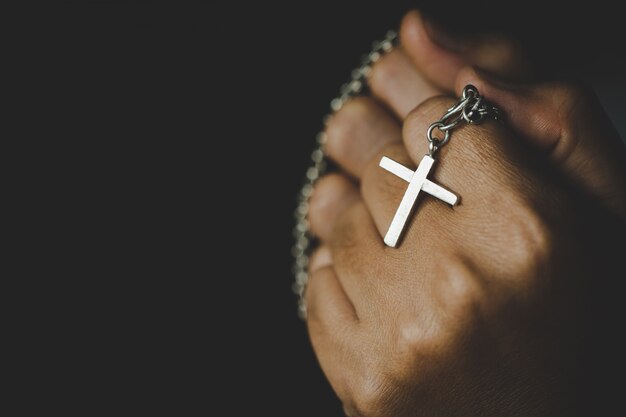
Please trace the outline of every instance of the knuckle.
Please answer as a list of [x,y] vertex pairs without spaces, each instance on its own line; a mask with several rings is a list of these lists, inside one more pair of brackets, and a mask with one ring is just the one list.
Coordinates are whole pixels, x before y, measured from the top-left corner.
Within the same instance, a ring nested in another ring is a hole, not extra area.
[[518,223],[518,226],[514,246],[519,254],[520,262],[528,267],[535,268],[542,264],[548,257],[553,248],[553,239],[550,229],[544,220],[534,212],[531,212],[526,218],[524,222]]
[[[441,265],[437,278],[436,299],[443,306],[439,311],[444,314],[439,327],[444,335],[453,335],[460,329],[470,327],[476,320],[482,310],[487,300],[485,294],[484,288],[480,281],[479,276],[470,263],[459,259],[452,259]],[[450,342],[439,337],[439,342]]]
[[590,86],[582,82],[576,81],[563,81],[555,83],[553,90],[553,101],[557,109],[559,121],[563,127],[569,126],[570,122],[584,116],[588,113],[589,105],[595,98],[595,94]]
[[353,386],[350,404],[348,406],[349,409],[353,410],[353,414],[363,417],[386,417],[391,415],[388,405],[387,383],[382,376],[371,371],[357,378],[356,384]]
[[344,402],[343,405],[343,410],[346,417],[359,417],[359,416],[351,403]]
[[333,116],[326,127],[327,139],[326,149],[329,155],[336,159],[341,157],[353,151],[354,142],[358,139],[358,130],[365,126],[376,106],[372,99],[365,97],[357,97],[350,100],[338,111]]
[[439,266],[439,270],[434,273],[435,281],[433,295],[433,305],[424,316],[405,321],[400,324],[398,334],[398,351],[403,363],[413,363],[421,357],[432,357],[454,349],[457,345],[465,331],[475,325],[487,301],[483,287],[480,282],[477,273],[465,262],[451,259]]
[[436,96],[428,99],[421,103],[410,112],[406,118],[403,125],[403,133],[404,137],[422,137],[430,124],[439,120],[444,115],[447,110],[454,102],[452,98],[444,96]]
[[414,362],[420,357],[425,356],[430,356],[433,352],[437,352],[444,343],[442,343],[443,332],[441,327],[434,316],[416,318],[400,324],[398,330],[398,353],[401,360],[401,369]]
[[564,159],[577,147],[581,140],[585,140],[588,136],[589,129],[598,129],[598,121],[605,119],[604,111],[591,86],[581,82],[563,81],[551,85],[549,101],[551,103],[554,116],[554,123],[560,142],[560,158]]
[[439,331],[432,332],[433,323],[429,320],[421,323],[404,324],[399,330],[399,337],[397,349],[397,363],[396,372],[401,376],[405,375],[413,369],[415,365],[420,362],[420,358],[431,357],[436,353],[441,351],[440,347],[446,345],[440,341],[443,333]]
[[583,82],[579,81],[559,81],[555,83],[555,90],[556,98],[562,101],[569,101],[584,100],[589,98],[593,95],[593,91],[589,85]]
[[550,257],[554,250],[554,233],[548,221],[530,201],[523,201],[518,204],[514,204],[509,211],[508,236],[506,243],[509,256],[509,265],[512,271],[518,271],[516,275],[522,278],[520,284],[533,284],[532,278],[541,276],[540,271]]

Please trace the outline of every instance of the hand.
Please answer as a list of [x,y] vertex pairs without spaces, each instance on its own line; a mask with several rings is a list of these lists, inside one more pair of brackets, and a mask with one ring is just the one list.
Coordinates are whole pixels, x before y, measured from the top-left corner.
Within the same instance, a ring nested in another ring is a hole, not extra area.
[[[612,279],[626,276],[614,267],[616,244],[606,237],[614,231],[623,245],[626,214],[626,181],[624,148],[594,99],[583,90],[562,84],[507,86],[467,66],[478,66],[511,81],[524,74],[511,71],[522,58],[505,40],[491,51],[502,59],[484,59],[490,49],[481,42],[464,44],[464,53],[445,50],[432,41],[419,14],[411,12],[402,23],[401,37],[404,48],[385,57],[373,70],[371,81],[376,99],[355,99],[334,116],[328,127],[328,154],[360,182],[361,194],[347,177],[335,174],[320,180],[311,202],[310,224],[323,243],[311,262],[311,274],[307,294],[309,334],[323,369],[350,416],[523,416],[591,415],[579,403],[587,398],[587,383],[601,384],[601,379],[586,380],[586,364],[600,344],[589,327],[611,328],[616,317],[611,309]],[[427,151],[425,133],[430,123],[438,119],[455,100],[432,95],[459,89],[470,83],[505,112],[507,124],[488,123],[456,129],[450,144],[441,150],[431,178],[462,196],[462,204],[452,209],[428,196],[421,199],[399,249],[386,248],[381,240],[406,188],[406,183],[377,167],[383,154],[408,166],[416,164]],[[404,121],[402,128],[386,107]]]

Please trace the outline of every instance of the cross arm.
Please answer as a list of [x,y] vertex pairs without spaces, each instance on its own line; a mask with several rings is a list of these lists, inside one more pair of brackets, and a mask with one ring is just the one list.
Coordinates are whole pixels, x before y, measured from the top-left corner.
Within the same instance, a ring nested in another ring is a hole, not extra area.
[[379,166],[388,171],[401,178],[406,182],[410,182],[413,176],[414,172],[408,168],[391,159],[387,157],[382,157],[381,162],[380,160]]
[[[421,189],[425,192],[453,206],[458,202],[458,197],[451,192],[427,179],[425,179],[422,185]],[[407,182],[410,182],[413,176],[414,172],[408,168],[387,157],[383,157],[379,164],[382,168],[392,173]]]

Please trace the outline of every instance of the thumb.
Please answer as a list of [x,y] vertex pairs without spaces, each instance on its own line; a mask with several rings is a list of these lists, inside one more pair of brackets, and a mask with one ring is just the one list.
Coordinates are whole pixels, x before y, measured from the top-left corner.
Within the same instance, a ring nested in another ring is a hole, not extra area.
[[530,78],[532,74],[532,66],[520,44],[512,39],[499,34],[469,35],[453,31],[432,18],[428,18],[422,13],[416,10],[412,10],[405,15],[400,27],[400,37],[403,48],[421,74],[432,83],[445,91],[453,91],[459,71],[468,66],[476,66],[506,79],[517,80],[525,80]]
[[506,84],[489,74],[475,68],[466,68],[459,73],[456,83],[456,90],[459,95],[465,85],[470,84],[476,86],[482,95],[495,104],[504,112],[506,122],[522,137],[549,155],[567,177],[589,194],[601,201],[604,206],[622,217],[626,217],[626,152],[617,132],[593,92],[588,88],[573,84],[560,82],[517,86]]

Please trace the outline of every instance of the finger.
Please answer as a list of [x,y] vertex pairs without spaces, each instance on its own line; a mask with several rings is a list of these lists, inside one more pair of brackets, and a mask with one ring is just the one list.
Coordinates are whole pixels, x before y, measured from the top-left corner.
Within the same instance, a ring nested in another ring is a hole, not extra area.
[[327,126],[327,136],[326,151],[330,158],[334,160],[345,170],[356,177],[360,177],[364,166],[374,153],[387,143],[401,140],[401,129],[397,121],[379,104],[371,98],[359,97],[349,101],[332,117]]
[[373,67],[368,79],[373,95],[394,111],[397,117],[403,120],[411,110],[426,99],[440,94],[445,91],[452,92],[454,88],[454,81],[460,70],[469,65],[477,65],[509,79],[524,79],[530,76],[530,66],[519,46],[510,40],[498,35],[487,35],[471,38],[449,34],[442,26],[424,18],[418,11],[407,13],[402,25],[401,35],[403,44],[393,51],[383,56]]
[[400,32],[401,41],[405,51],[423,77],[442,90],[449,92],[454,90],[456,77],[461,69],[469,65],[477,66],[504,78],[514,80],[527,79],[531,74],[530,64],[520,46],[511,40],[499,35],[485,35],[477,37],[469,37],[452,33],[430,19],[426,19],[422,13],[414,10],[407,13],[402,22]]
[[372,272],[384,267],[384,248],[383,243],[367,208],[363,202],[359,201],[351,206],[340,218],[337,223],[329,243],[332,254],[333,264],[339,280],[346,293],[353,304],[359,318],[363,319],[368,316],[373,301],[379,292],[379,286],[382,281],[378,275],[373,276]]
[[403,120],[412,109],[427,98],[441,94],[441,90],[435,87],[418,71],[404,51],[399,47],[383,57],[374,65],[368,77],[368,81],[373,94],[390,108],[400,120]]
[[311,273],[305,294],[307,309],[307,324],[312,344],[322,369],[333,388],[340,396],[345,395],[346,362],[346,348],[349,344],[350,340],[354,340],[358,321],[356,314],[338,279],[336,274],[332,267],[325,267]]
[[565,83],[550,83],[535,85],[517,85],[505,84],[483,72],[468,67],[458,75],[457,91],[461,91],[466,84],[474,84],[484,96],[503,110],[508,124],[524,138],[549,155],[566,176],[589,194],[597,198],[613,212],[624,215],[626,211],[626,154],[623,143],[593,92],[584,87]]
[[330,174],[319,179],[316,184],[310,199],[309,220],[312,234],[324,241],[329,239],[337,219],[343,211],[360,198],[358,190],[352,182],[342,174]]
[[351,301],[345,292],[332,266],[320,268],[315,271],[310,271],[305,297],[307,308],[307,319],[309,326],[313,325],[320,330],[324,329],[323,333],[332,333],[336,326],[347,327],[353,326],[357,323],[358,319]]

